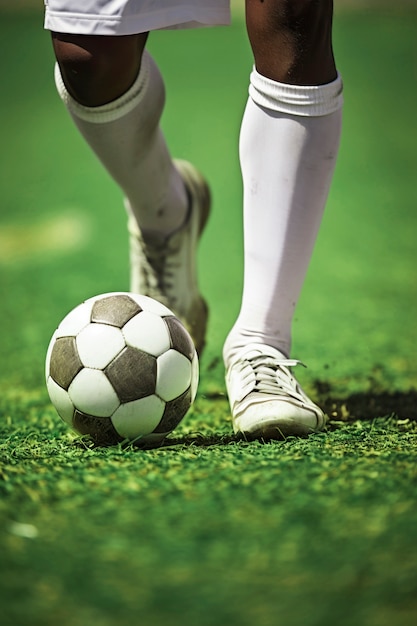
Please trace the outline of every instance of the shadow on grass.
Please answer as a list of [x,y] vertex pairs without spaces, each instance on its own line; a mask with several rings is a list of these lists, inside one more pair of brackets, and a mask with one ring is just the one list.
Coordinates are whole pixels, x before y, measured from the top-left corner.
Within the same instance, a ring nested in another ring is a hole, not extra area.
[[395,416],[401,419],[408,419],[417,420],[417,390],[385,392],[387,391],[375,392],[360,392],[352,394],[345,398],[340,398],[334,397],[330,394],[324,393],[318,383],[317,388],[321,401],[321,405],[323,409],[331,419],[337,419],[345,421],[365,420],[372,419],[379,417]]
[[[400,419],[406,419],[417,420],[417,390],[372,393],[368,392],[360,392],[352,394],[345,398],[337,398],[325,395],[318,389],[321,399],[319,403],[330,419],[329,429],[331,429],[331,420],[349,423],[359,420],[372,420],[378,418],[395,416]],[[168,438],[160,447],[176,446],[180,445],[185,446],[192,445],[205,447],[219,445],[228,445],[245,442],[250,443],[250,441],[241,435],[223,435],[214,433],[210,435],[197,433],[192,435],[176,438]]]
[[123,450],[131,449],[139,452],[142,451],[195,446],[198,447],[206,447],[231,445],[247,441],[243,436],[231,434],[230,435],[213,433],[208,435],[200,433],[194,433],[178,437],[171,436],[162,441],[157,443],[141,444],[135,441],[115,443],[116,442],[94,441],[88,435],[84,435],[74,440],[72,445],[79,448],[89,449],[112,448],[119,445]]
[[[372,393],[368,392],[359,392],[343,398],[336,398],[332,396],[326,383],[316,382],[317,393],[320,399],[319,403],[330,419],[328,429],[332,431],[332,422],[337,422],[340,429],[340,422],[352,423],[358,420],[372,420],[377,418],[392,417],[403,419],[417,420],[417,390]],[[242,435],[236,434],[213,433],[207,434],[195,432],[190,434],[178,437],[172,436],[157,444],[149,445],[139,445],[132,442],[118,444],[124,448],[129,448],[140,451],[194,446],[199,447],[224,446],[240,444],[251,444],[251,440]],[[74,445],[86,448],[114,447],[114,443],[95,443],[87,436],[75,440]],[[282,436],[281,441],[289,438]],[[269,441],[260,439],[265,443]]]

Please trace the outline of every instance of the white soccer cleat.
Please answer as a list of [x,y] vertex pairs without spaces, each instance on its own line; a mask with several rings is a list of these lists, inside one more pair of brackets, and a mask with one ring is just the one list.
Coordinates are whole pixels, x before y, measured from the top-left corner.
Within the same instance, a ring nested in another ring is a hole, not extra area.
[[207,304],[199,292],[197,274],[197,244],[207,221],[210,209],[210,191],[207,183],[203,177],[190,162],[175,159],[174,163],[184,182],[189,198],[189,214],[185,224],[169,236],[162,236],[157,233],[153,233],[144,239],[127,202],[126,206],[129,216],[130,250],[130,263],[131,271],[130,290],[134,293],[150,296],[170,308],[183,323],[193,338],[197,351],[201,355],[205,342],[205,336],[208,314]]
[[253,344],[240,350],[227,367],[226,382],[235,433],[242,433],[248,438],[280,439],[290,435],[299,435],[304,436],[322,429],[326,422],[326,416],[319,407],[310,400],[292,374],[289,368],[299,364],[299,361],[287,358],[276,349],[262,344]]

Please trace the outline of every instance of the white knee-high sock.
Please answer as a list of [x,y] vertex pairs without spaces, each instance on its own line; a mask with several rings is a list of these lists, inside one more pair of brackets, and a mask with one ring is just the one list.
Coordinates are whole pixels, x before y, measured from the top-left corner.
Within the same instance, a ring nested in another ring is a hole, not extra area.
[[142,58],[141,68],[135,82],[127,92],[119,98],[108,104],[96,107],[86,107],[76,102],[67,91],[62,80],[58,65],[55,70],[56,85],[59,93],[80,132],[113,178],[123,191],[140,228],[168,234],[180,226],[185,218],[187,210],[187,195],[182,181],[174,166],[159,125],[165,99],[165,93],[163,81],[158,69],[150,55],[145,51]]
[[270,345],[289,357],[291,345],[291,325],[294,311],[309,264],[333,174],[340,138],[342,98],[342,83],[339,77],[328,85],[307,87],[282,84],[263,77],[255,69],[251,75],[250,94],[241,127],[240,154],[244,191],[244,285],[241,309],[237,320],[225,343],[224,356],[227,365],[239,349],[254,342]]

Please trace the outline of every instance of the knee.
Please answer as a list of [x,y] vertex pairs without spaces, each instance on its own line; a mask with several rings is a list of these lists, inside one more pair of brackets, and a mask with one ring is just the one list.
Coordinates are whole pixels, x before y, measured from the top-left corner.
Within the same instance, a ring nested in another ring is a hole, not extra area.
[[331,28],[333,13],[333,0],[285,0],[285,12],[284,25],[290,30],[296,33],[301,39],[314,40],[319,41],[323,34]]
[[257,66],[263,68],[263,73],[276,80],[310,82],[322,79],[318,69],[320,65],[324,68],[323,77],[325,81],[334,75],[334,66],[331,39],[333,8],[333,0],[273,0],[266,2],[255,0],[247,0],[247,27]]
[[278,34],[284,30],[293,32],[299,34],[315,30],[318,25],[323,25],[327,23],[331,23],[333,11],[333,0],[273,0],[267,3],[262,0],[247,0],[247,14],[248,26],[253,20],[259,26],[267,31],[274,31]]
[[54,50],[64,83],[68,91],[77,101],[86,106],[99,106],[115,99],[124,93],[134,81],[139,70],[141,57],[144,45],[136,36],[116,37],[76,35],[53,33],[52,37]]
[[332,6],[333,4],[332,0],[284,0],[283,4],[285,5],[287,11],[291,12],[295,16],[301,17],[306,14],[313,15],[321,15],[325,16],[327,12],[332,10]]

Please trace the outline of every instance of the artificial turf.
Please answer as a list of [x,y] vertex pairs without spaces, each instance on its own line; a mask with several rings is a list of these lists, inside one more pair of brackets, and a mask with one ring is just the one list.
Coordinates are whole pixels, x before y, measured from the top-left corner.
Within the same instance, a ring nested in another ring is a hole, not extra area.
[[114,626],[140,623],[172,625],[316,625],[411,626],[417,619],[416,401],[417,397],[415,231],[415,135],[416,10],[399,6],[382,12],[337,11],[335,23],[335,49],[345,86],[344,133],[333,188],[294,324],[294,355],[309,363],[299,378],[332,417],[327,431],[309,438],[267,443],[242,441],[232,435],[219,355],[223,339],[238,310],[241,287],[241,187],[236,146],[251,60],[241,16],[231,28],[184,33],[157,33],[149,44],[166,77],[168,99],[163,125],[174,154],[192,159],[206,172],[213,188],[214,212],[200,251],[200,278],[212,310],[207,349],[202,361],[200,392],[193,408],[166,446],[153,450],[99,448],[69,432],[48,401],[42,376],[46,345],[59,320],[80,301],[97,293],[128,288],[127,238],[120,195],[73,129],[53,89],[51,44],[42,29],[42,13],[1,13],[0,32],[5,53],[0,58],[2,89],[0,108],[2,121],[0,262],[2,367],[0,373],[0,623],[10,625]]

